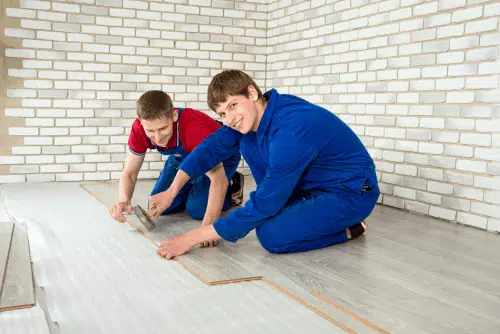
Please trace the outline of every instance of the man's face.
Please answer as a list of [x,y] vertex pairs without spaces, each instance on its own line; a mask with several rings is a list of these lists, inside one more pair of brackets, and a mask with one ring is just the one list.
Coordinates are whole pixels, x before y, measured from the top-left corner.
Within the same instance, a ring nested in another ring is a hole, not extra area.
[[257,95],[250,92],[248,99],[245,95],[229,96],[226,101],[219,104],[216,109],[216,113],[220,116],[225,125],[243,134],[247,134],[251,131],[256,131],[258,127],[257,121],[258,115],[255,102],[257,101]]
[[178,119],[176,110],[173,118],[164,118],[153,120],[146,120],[142,119],[140,120],[143,127],[147,136],[155,142],[157,146],[166,147],[173,134],[173,123]]

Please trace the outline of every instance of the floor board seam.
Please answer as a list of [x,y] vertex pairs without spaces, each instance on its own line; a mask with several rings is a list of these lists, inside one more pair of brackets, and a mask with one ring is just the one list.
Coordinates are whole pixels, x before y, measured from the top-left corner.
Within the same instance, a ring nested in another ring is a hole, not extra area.
[[34,306],[36,304],[27,304],[23,305],[20,305],[12,306],[1,308],[0,307],[0,312],[16,310],[30,308]]
[[312,292],[311,294],[320,300],[321,300],[332,306],[353,317],[364,324],[378,331],[383,334],[388,334],[390,333],[386,331],[380,327],[366,319],[343,307],[333,302],[327,298],[322,296],[318,293]]
[[341,323],[317,308],[304,301],[300,298],[294,295],[294,294],[283,288],[277,284],[268,279],[264,277],[262,277],[262,281],[266,282],[266,283],[297,301],[312,311],[323,317],[333,323],[339,327],[352,334],[357,333],[347,326],[345,324]]
[[[349,333],[356,333],[352,329],[336,320],[322,311],[316,308],[287,290],[263,276],[259,276],[226,280],[222,281],[207,281],[202,275],[188,267],[185,263],[177,257],[174,257],[174,260],[181,264],[185,269],[206,284],[210,286],[225,284],[239,283],[247,281],[254,281],[261,280],[302,304],[302,305],[339,327],[345,330]],[[389,332],[348,310],[334,303],[328,299],[316,293],[308,292],[314,297],[334,307],[364,324],[383,334],[389,334]],[[161,246],[157,242],[145,233],[134,224],[125,218],[127,222],[141,233],[144,236],[151,241],[157,246]],[[79,184],[80,187],[90,195],[96,199],[102,204],[108,207],[104,201],[103,201],[96,195],[86,188],[84,184]],[[110,181],[104,181],[100,183],[110,183]]]

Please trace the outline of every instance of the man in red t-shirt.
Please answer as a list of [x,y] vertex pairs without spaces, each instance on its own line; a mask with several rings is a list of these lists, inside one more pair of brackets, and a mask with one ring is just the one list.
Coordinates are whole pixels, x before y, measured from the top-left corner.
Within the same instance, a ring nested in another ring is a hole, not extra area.
[[[242,201],[243,177],[236,169],[241,159],[240,153],[234,154],[205,174],[200,176],[180,189],[170,189],[178,168],[186,156],[192,151],[207,137],[222,127],[220,123],[200,111],[188,108],[174,108],[170,97],[162,91],[148,91],[141,96],[137,102],[137,112],[138,118],[133,123],[128,141],[129,151],[126,158],[125,167],[120,179],[118,203],[112,206],[109,211],[113,218],[121,222],[125,221],[123,211],[132,214],[131,200],[138,174],[148,149],[155,149],[168,157],[163,169],[152,191],[150,196],[166,191],[173,191],[178,192],[171,205],[161,214],[168,214],[185,210],[194,219],[203,219],[202,225],[210,224],[216,221],[220,216],[221,211],[229,209],[233,205],[239,205]],[[201,246],[215,245],[207,243]],[[228,181],[231,180],[231,188]]]

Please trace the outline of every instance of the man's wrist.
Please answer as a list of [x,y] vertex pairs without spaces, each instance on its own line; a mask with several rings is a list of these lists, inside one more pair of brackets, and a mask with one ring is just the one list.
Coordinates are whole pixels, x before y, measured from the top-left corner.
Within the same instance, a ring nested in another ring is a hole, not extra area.
[[207,226],[203,226],[186,233],[187,240],[190,247],[193,247],[201,243],[215,240],[219,240],[220,238],[215,231],[211,223]]
[[211,225],[216,221],[204,220],[203,219],[201,226],[201,227],[209,225]]
[[204,241],[202,239],[202,234],[199,228],[186,233],[186,238],[187,236],[188,243],[191,248]]
[[178,169],[176,176],[173,181],[170,187],[176,196],[179,193],[182,188],[190,179],[189,175],[182,170],[183,169]]
[[180,191],[179,187],[174,184],[170,184],[172,185],[166,190],[174,197],[177,196],[177,195]]

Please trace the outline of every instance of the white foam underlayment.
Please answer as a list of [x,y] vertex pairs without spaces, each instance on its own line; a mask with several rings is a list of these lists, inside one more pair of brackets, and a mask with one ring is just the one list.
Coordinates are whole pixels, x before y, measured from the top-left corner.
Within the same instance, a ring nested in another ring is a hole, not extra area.
[[4,333],[43,334],[49,334],[49,330],[43,310],[38,305],[30,308],[1,312],[0,313],[0,332]]
[[[128,224],[120,224],[112,220],[104,206],[74,183],[52,184],[13,184],[0,186],[0,190],[8,213],[17,222],[27,226],[38,300],[42,299],[46,317],[52,333],[108,333],[112,332],[129,333],[284,333],[340,333],[344,331],[291,298],[262,281],[256,281],[214,286],[206,285],[176,262],[165,260],[156,254],[156,246]],[[42,310],[38,305],[34,308],[15,311],[17,315],[10,317],[4,315],[0,316],[0,333],[46,333],[40,326],[38,332],[26,330],[30,324],[37,327]],[[11,324],[13,318],[27,317],[33,312],[33,320],[17,327]]]

